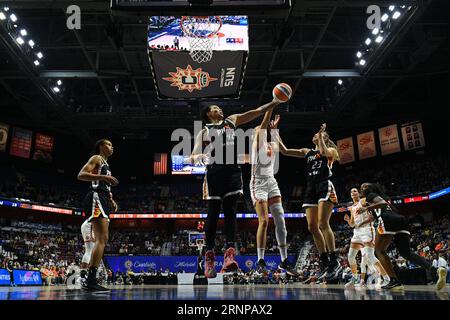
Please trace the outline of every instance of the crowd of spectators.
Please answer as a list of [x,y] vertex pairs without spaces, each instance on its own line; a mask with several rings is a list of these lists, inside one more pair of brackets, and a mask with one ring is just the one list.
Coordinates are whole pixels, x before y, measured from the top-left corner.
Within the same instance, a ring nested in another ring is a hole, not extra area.
[[[356,168],[351,171],[341,172],[334,177],[335,185],[341,202],[350,201],[349,190],[364,181],[379,182],[384,186],[388,195],[392,197],[437,191],[450,185],[450,162],[449,156],[437,156],[432,158],[427,158],[395,163],[382,167]],[[168,212],[206,212],[206,202],[202,200],[199,183],[186,183],[160,184],[155,182],[148,184],[122,184],[114,189],[114,197],[119,206],[119,211],[147,211],[159,213]],[[80,208],[86,191],[86,186],[77,181],[69,180],[63,176],[52,176],[5,167],[0,167],[0,171],[5,178],[0,183],[0,198],[14,198],[37,203],[76,208]],[[286,212],[299,212],[305,186],[286,185],[281,183],[284,205]],[[254,212],[248,191],[244,182],[244,196],[238,203],[238,212]]]

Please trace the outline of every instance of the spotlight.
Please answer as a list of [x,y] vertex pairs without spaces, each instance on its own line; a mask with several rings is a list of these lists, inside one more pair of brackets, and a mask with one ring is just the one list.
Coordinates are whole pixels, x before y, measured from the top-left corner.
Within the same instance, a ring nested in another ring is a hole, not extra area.
[[56,93],[60,92],[60,89],[58,87],[54,87],[53,89]]
[[39,66],[40,64],[38,60],[35,60],[34,62],[35,66]]
[[29,40],[28,43],[31,48],[32,48],[36,45],[35,44],[33,40]]
[[340,78],[338,81],[339,86],[340,85],[344,84],[343,83],[343,82]]
[[365,41],[366,46],[367,45],[370,45],[371,41],[370,37],[369,39],[368,37]]
[[356,55],[358,57],[356,58],[361,58],[362,56],[362,54],[359,50]]
[[0,20],[5,20],[6,18],[6,17],[3,12],[0,11]]
[[26,36],[27,34],[27,33],[26,29],[22,29],[21,31],[20,29],[20,33],[22,36]]
[[382,15],[381,20],[383,22],[387,21],[388,17],[389,17],[388,14],[386,14],[386,13]]
[[60,80],[59,81],[58,79],[57,84],[59,87],[62,83],[62,81]]
[[10,18],[12,22],[16,22],[18,20],[16,15],[15,14],[11,14],[10,17]]
[[390,6],[389,7],[389,11],[392,11],[396,8],[394,7],[396,6],[392,5]]
[[38,58],[41,59],[43,58],[43,54],[40,52],[38,52],[37,55]]
[[400,17],[401,13],[398,11],[394,12],[394,13],[392,17],[394,20],[398,19]]
[[382,36],[378,36],[375,40],[375,42],[380,43],[383,39],[383,37]]
[[24,44],[24,40],[20,37],[19,37],[17,39],[16,37],[16,41],[21,45]]
[[4,7],[4,11],[6,12],[9,11],[9,7]]
[[367,63],[366,62],[364,59],[361,59],[359,62],[360,65],[363,66]]
[[374,28],[372,31],[373,36],[374,35],[377,35],[379,33],[379,29],[378,28]]

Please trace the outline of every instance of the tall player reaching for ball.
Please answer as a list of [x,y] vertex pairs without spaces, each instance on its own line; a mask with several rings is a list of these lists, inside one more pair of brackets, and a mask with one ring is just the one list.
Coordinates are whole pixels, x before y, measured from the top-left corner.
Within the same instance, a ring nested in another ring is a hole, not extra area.
[[[338,261],[335,246],[335,237],[329,223],[334,205],[337,204],[337,198],[334,186],[330,179],[332,175],[332,166],[334,162],[340,160],[336,145],[330,140],[329,135],[326,131],[326,124],[322,124],[319,132],[314,135],[312,141],[316,145],[314,149],[305,148],[297,149],[288,149],[283,143],[280,137],[278,136],[280,151],[283,155],[307,159],[306,171],[307,175],[307,185],[304,199],[303,208],[306,208],[306,214],[308,226],[320,255],[320,269],[319,281],[326,279],[327,282],[336,281],[339,273],[342,268]],[[273,124],[273,128],[277,129],[281,117],[277,115]]]
[[365,280],[367,265],[372,272],[377,272],[379,276],[377,282],[376,286],[380,288],[383,286],[388,284],[390,280],[383,268],[381,264],[378,260],[375,255],[374,243],[375,239],[375,230],[373,224],[374,219],[372,215],[366,211],[362,211],[360,210],[365,203],[365,199],[361,199],[357,188],[352,188],[350,193],[353,201],[353,204],[350,210],[351,216],[345,215],[344,220],[347,221],[350,226],[354,228],[353,234],[348,255],[348,259],[352,274],[352,279],[344,286],[347,288],[352,288],[358,285],[358,275],[356,257],[358,251],[361,251],[362,256],[361,263],[361,279],[359,283],[359,288],[366,288]]
[[108,240],[109,232],[109,214],[117,210],[117,205],[112,197],[111,186],[118,185],[118,180],[112,176],[107,160],[113,153],[113,147],[111,142],[105,138],[96,142],[95,147],[94,154],[83,167],[78,175],[78,180],[91,182],[90,190],[83,201],[83,208],[85,213],[90,217],[86,220],[92,224],[93,232],[95,240],[95,245],[92,251],[89,266],[87,280],[82,284],[82,288],[88,291],[101,293],[110,291],[108,289],[101,286],[97,283],[97,271],[103,256],[105,246]]
[[287,258],[287,232],[284,217],[284,211],[282,206],[281,195],[277,182],[274,176],[274,167],[276,159],[276,153],[279,152],[277,143],[268,141],[267,129],[272,115],[272,108],[265,115],[261,125],[255,128],[253,137],[252,148],[252,174],[250,182],[250,189],[252,202],[258,215],[257,244],[257,252],[258,256],[257,271],[260,275],[267,275],[268,273],[264,259],[264,255],[266,244],[268,221],[268,208],[271,211],[275,226],[275,231],[281,258],[280,269],[293,276],[297,276],[298,274],[295,269],[289,262]]
[[[203,199],[208,200],[208,210],[205,228],[206,243],[205,262],[205,275],[209,278],[216,278],[214,247],[218,220],[222,205],[224,214],[226,245],[227,249],[224,256],[223,272],[238,270],[238,265],[235,259],[236,213],[238,200],[243,191],[242,174],[240,165],[238,164],[237,141],[234,131],[237,127],[253,120],[279,105],[281,101],[274,99],[273,101],[258,108],[241,114],[234,114],[225,118],[222,109],[216,105],[211,105],[202,109],[201,116],[205,126],[197,135],[194,148],[190,158],[192,163],[197,163],[212,156],[218,161],[214,163],[207,163],[207,169],[203,186]],[[203,154],[203,141],[208,145],[207,152]],[[223,158],[218,160],[217,154],[221,154]]]

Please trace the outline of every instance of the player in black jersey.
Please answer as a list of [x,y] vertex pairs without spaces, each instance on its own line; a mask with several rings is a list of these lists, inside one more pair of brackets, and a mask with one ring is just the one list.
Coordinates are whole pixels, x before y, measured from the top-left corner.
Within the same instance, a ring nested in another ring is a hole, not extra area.
[[[214,249],[217,225],[222,205],[225,219],[225,232],[227,244],[222,272],[234,271],[239,268],[235,258],[236,213],[238,200],[243,192],[242,173],[238,160],[237,147],[237,140],[234,130],[239,126],[249,122],[264,114],[270,109],[275,108],[280,102],[274,100],[258,108],[241,114],[234,114],[225,118],[222,109],[216,105],[211,105],[202,109],[201,116],[205,126],[197,136],[191,158],[192,163],[196,163],[207,157],[207,170],[203,186],[203,198],[208,201],[208,213],[205,227],[206,239],[205,266],[205,275],[209,278],[216,277]],[[203,152],[202,147],[204,142],[208,145]]]
[[[332,166],[335,161],[339,161],[339,156],[336,145],[330,140],[329,135],[326,131],[326,124],[322,124],[319,132],[314,135],[312,141],[315,145],[314,149],[305,148],[297,149],[288,149],[283,143],[280,137],[278,136],[280,151],[283,155],[307,159],[306,169],[307,175],[307,186],[305,192],[303,207],[306,209],[306,214],[308,226],[320,255],[320,269],[319,282],[325,279],[329,282],[337,281],[338,275],[342,268],[337,259],[337,255],[335,247],[335,237],[329,223],[334,205],[338,202],[334,186],[330,179],[332,175]],[[280,121],[279,115],[277,115],[274,124],[275,129]]]
[[388,199],[380,185],[372,183],[365,183],[361,185],[361,193],[366,199],[366,206],[359,210],[367,210],[378,220],[378,224],[375,242],[375,249],[377,257],[389,276],[391,280],[388,284],[382,287],[384,289],[404,289],[396,275],[389,257],[386,251],[393,240],[400,255],[407,260],[417,265],[422,267],[427,271],[427,275],[430,280],[437,280],[436,289],[440,290],[445,286],[447,271],[445,268],[434,268],[429,261],[412,251],[410,245],[410,233],[407,219],[404,216],[394,212],[392,205],[389,204]]
[[118,185],[118,180],[112,176],[107,160],[113,153],[113,148],[112,144],[109,140],[103,139],[96,142],[95,147],[94,154],[83,167],[78,175],[78,180],[91,182],[91,187],[83,202],[83,208],[88,217],[87,221],[91,223],[93,228],[95,240],[95,245],[92,251],[91,257],[89,265],[87,281],[83,284],[82,288],[88,291],[97,292],[108,292],[109,290],[99,285],[96,278],[98,268],[103,256],[104,249],[108,240],[109,230],[109,213],[117,210],[117,205],[112,197],[111,186]]

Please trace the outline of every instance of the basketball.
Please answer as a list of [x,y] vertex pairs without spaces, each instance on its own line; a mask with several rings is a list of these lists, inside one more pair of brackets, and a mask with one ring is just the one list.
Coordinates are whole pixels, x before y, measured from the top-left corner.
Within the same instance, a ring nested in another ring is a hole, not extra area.
[[273,98],[281,102],[286,102],[290,99],[292,94],[292,90],[290,86],[288,84],[284,83],[280,83],[275,86],[273,90]]

